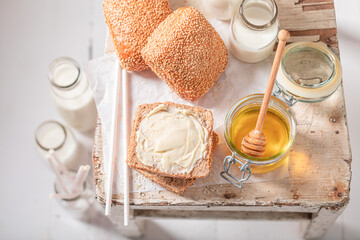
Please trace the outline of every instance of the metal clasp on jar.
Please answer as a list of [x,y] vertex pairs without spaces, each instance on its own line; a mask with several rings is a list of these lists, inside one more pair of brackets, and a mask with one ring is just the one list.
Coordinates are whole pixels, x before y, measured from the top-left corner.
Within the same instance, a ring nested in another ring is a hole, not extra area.
[[[243,182],[248,180],[250,178],[251,174],[251,170],[248,162],[243,163],[235,158],[234,154],[230,156],[225,157],[223,164],[224,168],[225,171],[221,172],[220,175],[226,180],[235,186],[239,188],[243,188]],[[242,175],[240,179],[236,177],[232,174],[229,172],[232,165],[237,163],[239,166],[240,172],[242,172]]]
[[281,90],[279,86],[277,86],[277,90],[275,91],[273,91],[272,95],[280,99],[284,102],[290,107],[294,105],[294,104],[298,102],[298,100],[293,97],[293,96],[285,94],[283,90]]

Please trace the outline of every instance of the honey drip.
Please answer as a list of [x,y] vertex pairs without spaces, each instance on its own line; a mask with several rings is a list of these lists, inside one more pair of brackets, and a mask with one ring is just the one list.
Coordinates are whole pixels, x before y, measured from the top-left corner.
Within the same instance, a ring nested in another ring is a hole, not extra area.
[[[281,116],[281,114],[269,108],[269,109],[266,115],[262,131],[264,133],[266,140],[266,149],[262,157],[270,157],[275,155],[282,151],[289,141],[289,127],[286,120]],[[237,149],[241,149],[241,144],[243,139],[249,132],[255,128],[256,123],[260,108],[260,106],[255,107],[250,107],[238,113],[233,119],[230,130],[230,134],[231,140]]]

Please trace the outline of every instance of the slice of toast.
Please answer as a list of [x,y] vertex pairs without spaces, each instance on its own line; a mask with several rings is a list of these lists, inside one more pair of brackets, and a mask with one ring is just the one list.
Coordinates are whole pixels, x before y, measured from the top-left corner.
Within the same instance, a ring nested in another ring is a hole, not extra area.
[[134,168],[134,170],[135,170],[149,179],[159,185],[170,191],[180,195],[190,186],[194,183],[196,179],[195,179],[173,178],[160,175],[143,170]]
[[[213,117],[211,111],[198,107],[194,107],[186,105],[177,104],[170,102],[160,103],[144,104],[139,106],[136,111],[133,123],[132,130],[128,152],[127,163],[130,167],[137,169],[143,170],[169,177],[189,179],[199,178],[207,176],[210,172],[212,160],[211,156],[216,145],[218,141],[218,136],[213,130]],[[173,107],[181,109],[185,109],[190,111],[201,120],[202,126],[208,130],[208,136],[206,140],[206,154],[204,158],[198,160],[191,172],[186,173],[178,173],[161,171],[160,169],[155,166],[150,166],[143,164],[140,160],[137,155],[137,132],[143,119],[145,119],[148,114],[160,104],[163,104],[168,107]]]

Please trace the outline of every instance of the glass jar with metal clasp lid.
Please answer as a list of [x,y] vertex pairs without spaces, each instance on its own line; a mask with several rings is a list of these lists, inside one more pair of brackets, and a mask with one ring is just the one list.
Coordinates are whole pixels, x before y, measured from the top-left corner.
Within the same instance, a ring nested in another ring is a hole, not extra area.
[[342,76],[342,69],[340,61],[333,51],[328,48],[324,43],[304,42],[295,42],[285,47],[280,67],[277,75],[276,82],[277,89],[272,95],[279,97],[290,106],[294,105],[297,101],[310,103],[322,101],[331,96],[337,89],[341,82]]
[[[297,43],[289,44],[285,49],[277,76],[276,83],[278,89],[274,91],[270,101],[269,108],[264,123],[263,132],[267,140],[266,150],[263,156],[260,158],[249,156],[241,152],[241,142],[247,133],[254,129],[259,110],[263,99],[263,94],[256,94],[248,96],[240,100],[228,111],[225,121],[225,140],[232,155],[228,156],[224,159],[224,170],[220,175],[225,179],[237,187],[242,188],[243,182],[249,179],[252,173],[263,173],[272,171],[279,167],[289,159],[289,151],[295,139],[296,131],[296,123],[290,109],[297,101],[310,103],[322,101],[332,95],[341,83],[342,73],[342,69],[338,58],[325,44],[308,42],[299,42]],[[234,170],[236,165],[240,170]]]
[[[251,173],[263,173],[271,171],[282,165],[288,157],[288,153],[295,139],[296,127],[295,121],[289,107],[281,100],[272,96],[269,104],[269,108],[264,122],[263,131],[267,139],[267,147],[263,157],[259,158],[246,155],[241,150],[241,141],[251,130],[255,128],[256,121],[263,99],[264,94],[252,94],[240,100],[227,112],[225,123],[225,140],[232,155],[225,158],[224,163],[224,170],[221,174],[222,177],[237,187],[242,188],[243,182],[249,179]],[[240,174],[231,168],[233,165],[238,166],[242,174],[240,178],[236,175]],[[279,130],[273,135],[275,127]]]

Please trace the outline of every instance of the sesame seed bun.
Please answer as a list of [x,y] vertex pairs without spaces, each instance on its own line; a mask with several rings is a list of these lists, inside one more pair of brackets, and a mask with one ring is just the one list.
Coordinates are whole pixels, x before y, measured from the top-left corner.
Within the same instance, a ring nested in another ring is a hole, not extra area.
[[104,0],[103,4],[103,8],[106,22],[122,67],[129,71],[141,71],[148,68],[141,56],[141,51],[147,42],[147,39],[154,30],[168,15],[172,13],[168,0]]
[[180,8],[170,15],[153,31],[141,53],[146,64],[177,94],[182,98],[193,101],[206,94],[225,69],[228,62],[228,55],[226,47],[223,41],[217,32],[201,13],[196,8],[190,7]]

